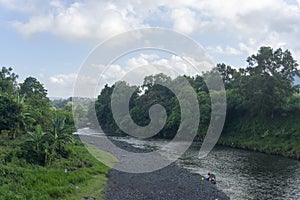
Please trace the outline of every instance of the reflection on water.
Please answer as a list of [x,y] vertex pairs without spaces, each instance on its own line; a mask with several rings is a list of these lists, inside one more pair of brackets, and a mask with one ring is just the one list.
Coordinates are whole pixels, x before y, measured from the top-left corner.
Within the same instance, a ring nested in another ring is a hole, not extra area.
[[185,156],[178,161],[180,165],[188,168],[195,172],[202,174],[206,174],[210,170],[217,172],[219,182],[217,186],[233,199],[300,199],[300,162],[295,160],[259,153],[223,147],[218,146],[210,153],[208,157],[201,159],[197,159],[197,148],[193,147],[187,152]]
[[[214,148],[212,152],[205,158],[198,159],[200,144],[195,144],[176,162],[180,165],[196,173],[206,175],[208,171],[213,170],[217,175],[217,186],[228,195],[232,199],[300,199],[300,162],[296,160],[254,152],[241,150],[218,146]],[[144,148],[149,148],[154,150],[164,146],[169,142],[165,140],[139,140],[132,138],[114,138],[116,139],[125,141],[132,144],[137,147]]]

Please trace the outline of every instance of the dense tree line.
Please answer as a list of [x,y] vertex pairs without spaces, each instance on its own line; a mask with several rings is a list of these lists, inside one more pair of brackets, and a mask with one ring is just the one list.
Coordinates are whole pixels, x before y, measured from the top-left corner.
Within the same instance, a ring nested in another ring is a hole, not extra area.
[[[51,102],[43,85],[35,77],[29,77],[19,84],[18,77],[11,68],[3,67],[0,71],[0,181],[0,199],[84,199],[88,196],[97,199],[101,199],[101,192],[104,188],[106,180],[105,176],[110,168],[101,163],[89,153],[91,151],[107,158],[115,162],[114,156],[105,153],[92,146],[88,146],[89,151],[86,148],[80,140],[75,140],[72,134],[75,130],[73,116],[71,111],[73,98]],[[75,108],[76,110],[80,111],[79,116],[75,116],[75,120],[82,119],[82,114],[89,105],[87,99],[81,99],[86,102],[86,106]]]
[[[261,47],[257,54],[247,57],[247,66],[238,69],[227,65],[223,63],[216,66],[212,71],[192,77],[186,76],[181,76],[173,79],[163,74],[152,75],[145,78],[142,86],[132,86],[127,83],[123,82],[123,86],[135,90],[131,98],[129,105],[130,114],[135,123],[141,126],[147,125],[150,121],[148,113],[150,107],[155,104],[160,103],[166,110],[168,115],[166,124],[162,130],[155,137],[172,138],[176,133],[181,120],[180,113],[180,107],[177,99],[169,89],[161,85],[162,81],[165,85],[174,84],[181,78],[187,79],[197,94],[201,115],[198,133],[198,137],[201,138],[205,135],[211,116],[211,105],[210,94],[205,82],[211,74],[217,72],[221,75],[226,89],[227,103],[227,115],[223,135],[235,134],[249,136],[259,136],[264,135],[267,130],[268,135],[275,134],[279,135],[286,126],[277,127],[276,123],[281,117],[289,115],[294,115],[300,111],[300,107],[299,86],[294,84],[295,78],[300,76],[297,63],[292,56],[290,50],[283,50],[279,48],[275,50],[270,47]],[[125,134],[118,127],[115,122],[111,110],[111,96],[115,86],[117,83],[111,86],[106,85],[96,100],[95,105],[98,120],[102,128],[107,133]],[[300,132],[294,133],[300,137]]]
[[68,152],[64,148],[64,144],[68,143],[72,143],[73,138],[72,133],[74,130],[73,116],[69,109],[57,109],[51,105],[50,100],[47,96],[47,91],[41,83],[35,77],[27,77],[22,84],[17,82],[18,76],[14,73],[12,68],[1,67],[0,75],[0,128],[1,136],[7,134],[11,140],[19,139],[23,142],[18,148],[17,153],[20,159],[24,158],[29,162],[43,165],[47,165],[60,156],[68,156]]

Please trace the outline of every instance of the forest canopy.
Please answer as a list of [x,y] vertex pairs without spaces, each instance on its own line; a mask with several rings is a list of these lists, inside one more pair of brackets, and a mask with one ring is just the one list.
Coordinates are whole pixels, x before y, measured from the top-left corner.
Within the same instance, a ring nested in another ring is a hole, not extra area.
[[[237,68],[222,63],[217,65],[212,71],[192,77],[183,75],[176,78],[172,79],[164,74],[158,74],[145,77],[144,82],[141,86],[133,85],[123,82],[123,86],[135,90],[130,100],[129,106],[129,110],[131,117],[136,124],[142,126],[146,126],[150,121],[148,112],[151,106],[155,104],[161,104],[165,109],[167,113],[167,119],[163,129],[154,137],[167,138],[172,138],[176,135],[181,119],[179,103],[175,95],[167,88],[161,85],[166,85],[171,83],[176,84],[177,79],[185,78],[193,88],[197,95],[201,114],[197,138],[201,140],[205,135],[210,122],[211,112],[211,102],[210,95],[205,80],[213,73],[218,72],[222,78],[226,89],[227,105],[227,111],[226,120],[223,131],[220,142],[224,141],[222,138],[231,138],[223,143],[230,144],[239,143],[237,137],[241,141],[249,137],[258,141],[264,138],[271,137],[279,141],[289,138],[298,141],[300,138],[299,128],[295,124],[287,123],[292,118],[299,119],[300,106],[299,85],[295,85],[295,79],[300,77],[300,72],[298,68],[298,64],[289,50],[283,50],[280,48],[275,50],[270,47],[261,47],[256,54],[250,56],[246,59],[247,67]],[[97,114],[97,118],[104,132],[121,135],[126,135],[116,124],[111,109],[111,97],[116,84],[110,86],[106,84],[95,103],[95,109]]]

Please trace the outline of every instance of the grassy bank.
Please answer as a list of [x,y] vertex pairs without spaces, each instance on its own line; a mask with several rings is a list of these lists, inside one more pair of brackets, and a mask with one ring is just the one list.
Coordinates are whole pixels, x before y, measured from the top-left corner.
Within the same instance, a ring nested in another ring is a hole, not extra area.
[[[101,199],[102,192],[106,185],[107,178],[105,176],[109,169],[109,168],[100,162],[91,155],[80,141],[76,141],[75,144],[66,148],[70,153],[69,158],[60,158],[47,167],[27,163],[24,159],[19,159],[20,147],[22,140],[8,141],[6,137],[1,135],[0,162],[0,195],[1,199],[82,199],[85,197],[94,197],[98,199]],[[111,155],[91,147],[93,151],[97,153],[101,157],[111,160],[111,162],[116,162],[115,158]]]
[[281,113],[277,114],[274,118],[260,118],[250,117],[246,115],[238,117],[227,119],[225,125],[224,130],[218,142],[219,144],[233,147],[252,150],[271,154],[280,155],[291,158],[300,159],[300,112],[294,112],[292,113]]
[[244,149],[256,151],[270,154],[279,155],[296,159],[300,159],[300,151],[299,140],[297,141],[293,140],[289,140],[274,138],[268,137],[270,138],[262,138],[256,137],[248,138],[229,136],[225,136],[220,139],[218,143],[222,145],[230,146],[231,147]]

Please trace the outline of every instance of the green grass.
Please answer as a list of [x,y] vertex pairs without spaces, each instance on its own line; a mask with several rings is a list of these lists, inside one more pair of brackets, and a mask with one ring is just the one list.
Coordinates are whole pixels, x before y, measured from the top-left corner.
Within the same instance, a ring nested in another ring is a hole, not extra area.
[[106,185],[107,179],[105,176],[101,175],[96,175],[92,177],[85,183],[78,184],[79,189],[74,189],[76,190],[69,194],[64,198],[62,199],[72,200],[83,199],[88,196],[93,197],[97,199],[102,199],[103,190],[104,190]]
[[[9,143],[2,143],[0,147],[0,199],[41,199],[45,200],[50,199],[82,199],[87,196],[94,197],[101,200],[102,191],[105,189],[107,179],[106,174],[110,168],[98,160],[104,159],[109,163],[113,164],[117,161],[113,156],[105,152],[98,150],[94,147],[89,147],[89,151],[96,155],[97,159],[91,155],[81,142],[77,141],[75,145],[69,146],[67,148],[71,153],[68,159],[62,158],[56,160],[51,166],[45,167],[28,163],[24,160],[17,157],[19,149],[16,145],[21,142],[16,140]],[[75,189],[77,185],[80,189]],[[1,136],[1,139],[7,140]],[[64,172],[66,168],[68,172]]]
[[110,167],[114,167],[112,166],[117,162],[119,161],[109,153],[101,150],[92,145],[88,144],[85,144],[86,149],[90,152],[91,156],[92,155],[98,160]]
[[[102,195],[106,185],[107,179],[103,174],[99,174],[101,175],[95,175],[91,177],[88,181],[77,185],[80,187],[73,192],[73,193],[68,195],[66,199],[69,200],[84,199],[84,197],[90,196],[95,198],[98,199],[102,199]],[[94,146],[89,144],[85,144],[85,147],[88,151],[95,159],[104,163],[109,167],[111,168],[118,160],[109,153],[104,151],[100,150]]]
[[270,154],[279,155],[292,158],[299,159],[300,159],[300,149],[299,140],[293,139],[294,138],[289,139],[281,138],[272,138],[274,137],[262,138],[258,137],[246,138],[239,137],[239,138],[231,136],[226,136],[221,138],[218,142],[220,144],[237,148],[252,150]]

